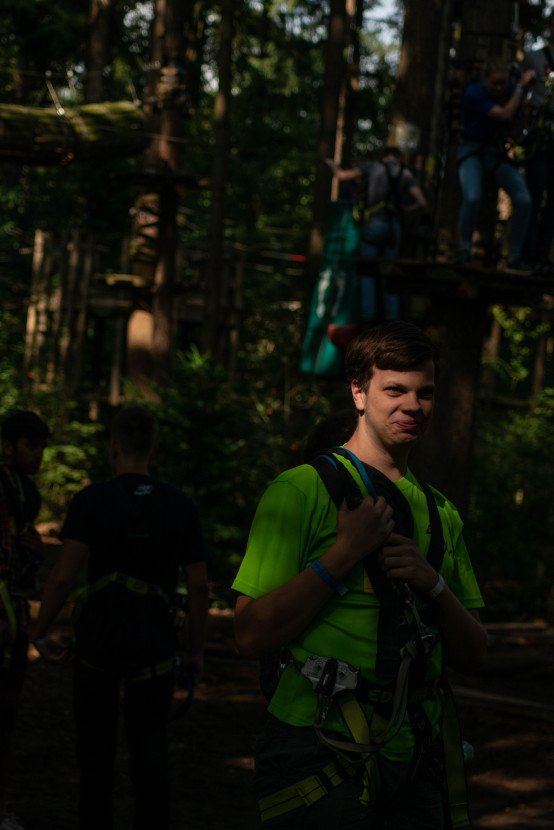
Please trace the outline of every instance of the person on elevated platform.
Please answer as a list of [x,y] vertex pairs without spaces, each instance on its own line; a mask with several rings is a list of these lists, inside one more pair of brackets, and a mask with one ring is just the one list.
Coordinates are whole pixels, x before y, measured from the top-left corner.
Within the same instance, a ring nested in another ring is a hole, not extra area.
[[517,131],[521,131],[524,123],[523,107],[527,91],[536,74],[534,69],[524,70],[517,85],[510,84],[508,68],[502,60],[495,58],[486,63],[481,81],[468,85],[462,103],[462,116],[463,122],[458,153],[458,171],[462,194],[462,200],[459,217],[461,240],[461,248],[455,260],[460,264],[470,263],[473,234],[477,224],[482,192],[482,180],[484,170],[492,175],[496,184],[506,192],[512,201],[513,209],[509,247],[509,257],[505,270],[510,273],[530,273],[531,267],[522,260],[522,251],[531,215],[531,198],[523,176],[509,157],[507,150]]
[[[402,213],[427,207],[427,200],[413,174],[403,163],[401,151],[397,147],[387,146],[379,159],[348,169],[343,169],[331,159],[325,160],[340,182],[356,181],[358,185],[358,198],[355,208],[355,217],[360,226],[360,257],[396,258],[399,253],[402,235]],[[399,296],[386,291],[379,277],[364,276],[361,281],[361,323],[372,324],[385,320],[396,320],[399,315]],[[331,341],[344,348],[358,329],[357,323],[347,327],[333,326],[329,334]]]

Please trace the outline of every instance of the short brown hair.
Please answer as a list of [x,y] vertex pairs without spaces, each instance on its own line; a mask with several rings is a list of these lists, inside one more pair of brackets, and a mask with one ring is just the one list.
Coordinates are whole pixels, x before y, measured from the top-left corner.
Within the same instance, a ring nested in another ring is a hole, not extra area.
[[438,351],[436,347],[423,331],[413,324],[400,321],[389,321],[377,325],[357,335],[350,343],[346,351],[345,365],[348,381],[365,390],[370,382],[374,368],[401,371],[411,371],[429,359],[433,361],[435,368],[435,378],[438,378],[439,364]]
[[124,456],[131,458],[148,458],[153,449],[156,442],[158,431],[158,422],[154,415],[141,406],[131,406],[123,409],[115,416],[111,428],[111,437],[119,446]]

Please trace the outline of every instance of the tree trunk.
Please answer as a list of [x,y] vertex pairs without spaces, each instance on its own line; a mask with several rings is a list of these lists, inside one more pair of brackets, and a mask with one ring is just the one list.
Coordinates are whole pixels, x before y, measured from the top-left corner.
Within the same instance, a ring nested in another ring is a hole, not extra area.
[[110,29],[109,25],[111,8],[111,0],[91,0],[91,4],[89,20],[86,65],[87,69],[85,87],[85,103],[96,103],[104,100],[104,71],[109,61],[109,39]]
[[309,238],[305,293],[305,308],[307,312],[318,275],[324,243],[325,221],[331,185],[331,172],[323,162],[326,158],[334,157],[340,94],[346,71],[344,48],[347,37],[349,22],[346,6],[346,0],[331,0],[326,49],[320,124],[316,158],[316,167],[313,191],[313,202],[312,223]]
[[[352,155],[355,113],[356,112],[354,91],[357,91],[359,78],[359,42],[357,26],[360,22],[359,15],[362,11],[363,4],[362,0],[346,0],[347,25],[345,33],[344,53],[352,53],[352,59],[348,63],[340,88],[338,106],[334,156],[334,161],[344,167],[350,167],[352,162]],[[331,194],[331,200],[336,200],[339,196],[339,181],[335,176],[332,181]]]
[[425,170],[424,166],[429,150],[430,132],[434,114],[433,110],[438,58],[440,51],[437,47],[441,42],[441,37],[448,37],[448,32],[441,32],[443,3],[439,0],[429,0],[423,4],[418,0],[405,0],[405,7],[401,52],[396,77],[389,142],[402,148],[407,164],[415,170],[421,181]]
[[228,161],[230,141],[230,118],[232,71],[232,47],[235,31],[236,0],[222,0],[218,55],[219,86],[214,105],[213,120],[215,141],[212,174],[212,191],[210,221],[208,233],[208,255],[205,280],[206,290],[203,342],[203,348],[221,357],[221,344],[219,340],[220,318],[224,299],[222,295],[224,262],[224,226]]
[[161,57],[162,69],[157,89],[157,101],[160,112],[159,117],[158,136],[153,142],[147,156],[147,161],[158,174],[160,183],[159,200],[159,220],[157,244],[157,257],[154,280],[155,285],[153,302],[152,355],[153,379],[158,382],[162,381],[171,360],[173,349],[173,331],[174,327],[173,304],[177,239],[177,214],[179,201],[174,178],[178,171],[179,151],[180,146],[177,140],[181,134],[181,96],[182,74],[179,68],[183,64],[185,4],[177,0],[158,0],[154,28],[155,35],[153,51],[156,61]]

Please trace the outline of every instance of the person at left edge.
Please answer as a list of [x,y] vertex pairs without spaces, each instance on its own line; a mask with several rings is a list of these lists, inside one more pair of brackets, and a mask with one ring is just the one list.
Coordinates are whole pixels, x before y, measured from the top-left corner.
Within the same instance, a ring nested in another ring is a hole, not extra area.
[[74,703],[80,783],[79,809],[80,830],[109,830],[113,827],[112,802],[120,685],[124,688],[124,713],[135,806],[132,830],[168,830],[170,803],[166,726],[173,692],[176,639],[169,603],[177,585],[179,567],[184,573],[188,588],[187,643],[183,662],[194,680],[199,678],[203,664],[203,641],[208,608],[207,557],[199,516],[193,501],[179,489],[151,477],[148,466],[156,447],[157,420],[143,407],[127,407],[116,416],[111,428],[110,461],[116,477],[107,482],[90,485],[75,496],[62,529],[62,548],[57,562],[45,584],[33,644],[47,660],[63,662],[67,656],[66,648],[45,635],[69,595],[82,565],[87,562],[88,598],[74,621]]
[[33,411],[19,410],[7,416],[2,423],[2,447],[3,459],[0,469],[0,830],[18,830],[22,827],[15,817],[6,813],[7,806],[10,741],[15,723],[17,706],[23,684],[27,661],[29,610],[28,598],[38,590],[37,574],[42,558],[42,540],[34,524],[40,509],[40,493],[30,477],[39,472],[50,431],[45,422]]

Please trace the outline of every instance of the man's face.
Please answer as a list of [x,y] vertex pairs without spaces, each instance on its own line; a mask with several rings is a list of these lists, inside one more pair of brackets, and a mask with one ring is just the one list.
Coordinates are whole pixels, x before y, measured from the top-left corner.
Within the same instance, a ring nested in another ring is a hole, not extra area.
[[365,392],[358,387],[352,386],[354,402],[359,412],[363,410],[366,430],[373,443],[383,448],[393,450],[398,447],[412,445],[424,434],[430,423],[433,407],[435,386],[434,381],[434,364],[432,360],[428,360],[412,371],[383,370],[374,368],[373,375]]
[[508,72],[497,72],[483,79],[486,90],[490,97],[496,100],[500,100],[506,92],[508,81]]
[[3,449],[5,460],[20,473],[31,475],[38,473],[41,465],[45,446],[47,442],[43,439],[28,438],[23,436],[18,439],[14,445],[11,441],[3,440]]

